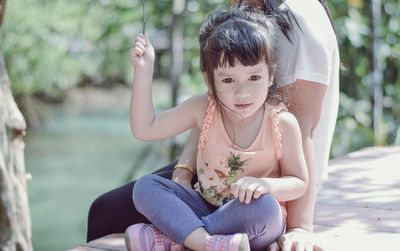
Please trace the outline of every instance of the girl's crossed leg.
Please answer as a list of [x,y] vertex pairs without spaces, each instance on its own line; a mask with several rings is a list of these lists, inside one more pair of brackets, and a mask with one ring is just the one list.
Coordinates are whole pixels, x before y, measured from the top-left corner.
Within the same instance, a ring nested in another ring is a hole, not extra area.
[[[279,203],[271,196],[266,194],[248,204],[242,203],[239,200],[235,199],[218,208],[208,203],[202,198],[200,194],[193,190],[182,186],[170,180],[154,175],[146,175],[139,179],[135,185],[133,193],[133,199],[137,210],[147,217],[152,223],[166,235],[182,244],[192,239],[204,242],[201,244],[205,245],[205,239],[208,234],[213,235],[217,234],[228,235],[238,233],[247,233],[252,250],[266,248],[268,244],[276,240],[284,231],[284,222]],[[196,238],[203,235],[204,239],[200,238]],[[195,238],[189,238],[196,234]]]

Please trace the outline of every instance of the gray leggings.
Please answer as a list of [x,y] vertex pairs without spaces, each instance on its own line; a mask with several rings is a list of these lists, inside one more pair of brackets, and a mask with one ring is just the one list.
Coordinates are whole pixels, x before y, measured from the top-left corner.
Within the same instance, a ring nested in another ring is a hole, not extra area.
[[184,240],[191,232],[200,227],[204,227],[209,234],[224,234],[247,233],[249,238],[252,250],[264,249],[271,243],[277,239],[284,231],[285,225],[280,206],[276,199],[271,196],[266,194],[248,204],[242,203],[237,199],[232,200],[219,208],[216,207],[204,200],[199,193],[192,189],[180,185],[168,179],[163,178],[156,175],[151,174],[141,177],[136,183],[133,190],[133,199],[136,209],[145,216],[159,229],[168,236],[179,243],[183,244]]

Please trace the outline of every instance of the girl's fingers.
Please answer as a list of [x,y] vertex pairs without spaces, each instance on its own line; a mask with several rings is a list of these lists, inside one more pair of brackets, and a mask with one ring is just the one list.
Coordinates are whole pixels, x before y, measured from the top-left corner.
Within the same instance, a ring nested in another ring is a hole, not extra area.
[[245,178],[242,178],[238,180],[234,183],[233,183],[230,185],[231,193],[234,197],[234,198],[238,198],[239,194],[239,190],[241,185],[242,185],[245,180]]
[[267,189],[259,182],[255,179],[250,177],[242,177],[237,181],[230,186],[231,192],[234,197],[240,200],[240,202],[243,202],[247,204],[250,203],[253,198],[258,199],[261,195],[266,193]]
[[246,179],[246,180],[240,185],[238,194],[238,198],[242,203],[246,201],[245,200],[248,188],[251,184],[251,181]]
[[149,39],[149,35],[146,33],[145,35],[141,34],[139,34],[136,38],[135,42],[138,42],[144,45],[144,47],[152,47],[151,43]]
[[146,44],[148,47],[152,47],[152,45],[150,41],[148,33],[146,33],[145,36]]
[[135,58],[135,57],[139,58],[143,55],[143,51],[136,47],[132,47],[129,53],[129,55],[131,58]]
[[148,33],[147,32],[144,36],[144,38],[146,42],[150,42]]
[[256,191],[256,189],[257,189],[259,185],[255,183],[252,183],[247,187],[245,197],[245,201],[243,201],[247,204],[249,204],[251,201],[253,197],[254,191]]
[[238,198],[240,202],[244,202],[246,193],[246,187],[241,186],[239,189]]
[[150,43],[148,39],[148,35],[143,35],[141,34],[136,36],[135,40],[130,50],[129,51],[129,56],[130,60],[134,67],[153,67],[154,63],[155,54],[154,49]]
[[138,35],[140,36],[137,36],[135,40],[135,44],[139,43],[143,45],[145,48],[147,45],[147,43],[145,37],[142,35]]
[[262,195],[266,193],[267,192],[265,188],[262,186],[258,186],[254,193],[254,198],[257,199]]
[[136,37],[136,39],[143,39],[141,40],[146,41],[146,36],[142,34],[138,34]]
[[142,57],[144,54],[144,50],[141,49],[137,47],[136,46],[133,50],[135,56],[140,57]]
[[134,46],[134,47],[138,48],[142,51],[144,51],[142,52],[146,51],[146,49],[144,45],[138,42],[136,42]]

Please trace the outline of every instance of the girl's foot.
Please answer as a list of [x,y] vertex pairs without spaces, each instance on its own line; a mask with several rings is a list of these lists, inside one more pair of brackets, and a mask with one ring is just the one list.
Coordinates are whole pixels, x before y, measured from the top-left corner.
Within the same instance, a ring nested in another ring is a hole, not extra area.
[[125,232],[125,242],[126,246],[129,251],[184,251],[183,246],[177,243],[166,236],[159,230],[154,226],[150,224],[139,223],[141,224],[136,224],[129,227],[127,229]]
[[209,238],[206,243],[206,251],[250,251],[250,247],[248,238],[247,234],[243,233],[236,233],[238,234],[228,235],[214,235]]

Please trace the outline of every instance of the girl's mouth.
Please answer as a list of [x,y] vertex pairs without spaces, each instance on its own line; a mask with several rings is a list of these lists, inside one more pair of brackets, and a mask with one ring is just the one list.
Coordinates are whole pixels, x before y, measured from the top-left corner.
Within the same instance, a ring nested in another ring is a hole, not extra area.
[[251,103],[246,103],[248,104],[235,104],[235,107],[239,109],[246,109],[251,106]]

